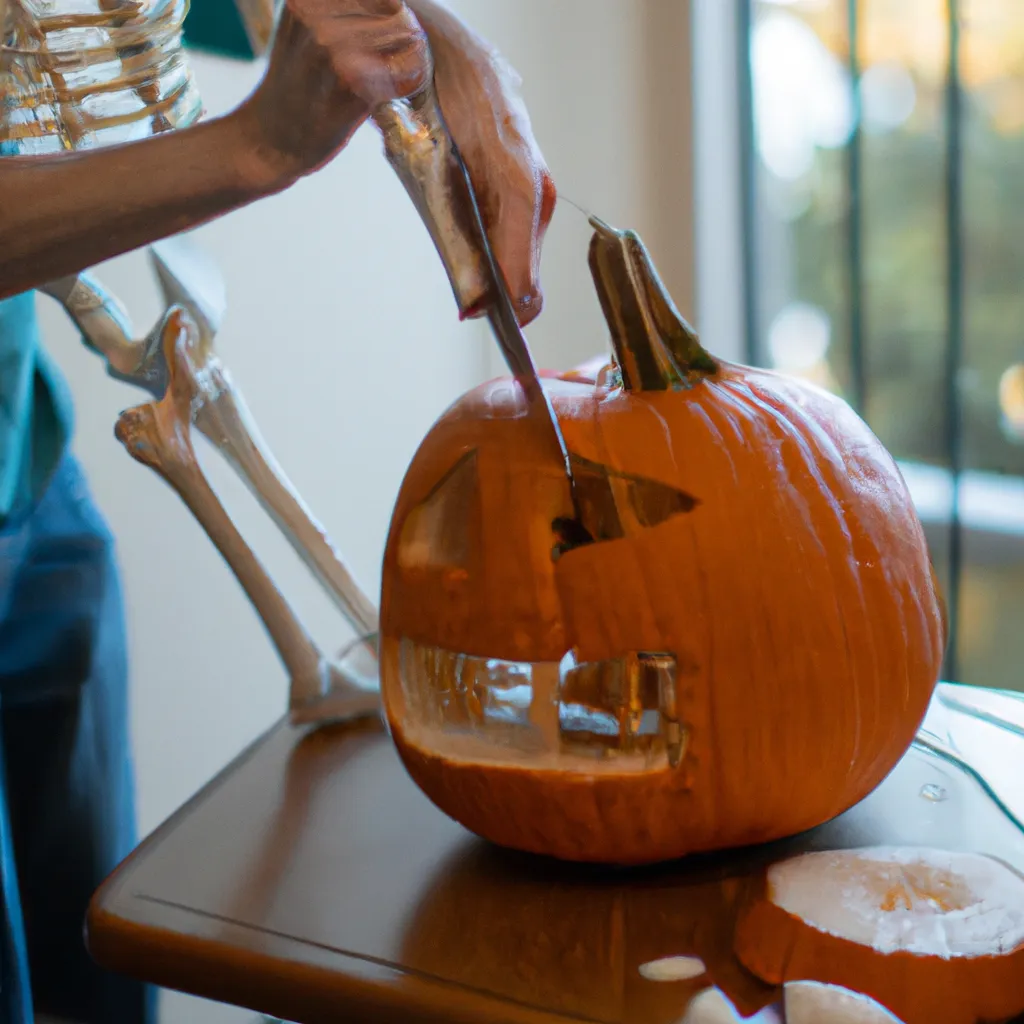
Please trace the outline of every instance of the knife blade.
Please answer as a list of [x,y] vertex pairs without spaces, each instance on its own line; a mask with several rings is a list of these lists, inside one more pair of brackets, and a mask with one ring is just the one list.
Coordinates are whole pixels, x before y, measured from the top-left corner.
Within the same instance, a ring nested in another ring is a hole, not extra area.
[[469,173],[446,124],[432,81],[414,97],[392,101],[374,115],[383,136],[386,154],[426,225],[445,266],[461,309],[482,308],[508,367],[524,391],[528,407],[548,435],[567,478],[573,510],[573,547],[592,540],[583,522],[571,457],[549,394],[544,390],[527,342],[516,315],[506,281],[493,252]]

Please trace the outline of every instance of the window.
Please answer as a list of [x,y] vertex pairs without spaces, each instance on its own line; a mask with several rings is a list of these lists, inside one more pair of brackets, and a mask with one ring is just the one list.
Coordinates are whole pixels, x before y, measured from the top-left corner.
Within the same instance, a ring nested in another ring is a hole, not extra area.
[[954,622],[946,678],[986,686],[1024,690],[1024,25],[1017,0],[735,0],[738,83],[741,244],[746,359],[814,380],[848,398],[900,462],[921,514]]

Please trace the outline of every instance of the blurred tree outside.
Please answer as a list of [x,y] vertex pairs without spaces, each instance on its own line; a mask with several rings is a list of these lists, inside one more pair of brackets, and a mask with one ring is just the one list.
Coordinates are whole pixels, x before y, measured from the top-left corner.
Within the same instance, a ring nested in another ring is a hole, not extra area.
[[[947,340],[946,166],[947,154],[946,99],[949,43],[947,0],[859,0],[856,10],[859,89],[855,94],[851,74],[848,0],[752,0],[750,50],[754,116],[757,361],[818,381],[852,399],[849,148],[859,112],[861,135],[862,331],[865,374],[864,417],[900,461],[947,465],[945,370]],[[964,355],[959,380],[965,469],[1024,478],[1024,11],[1019,0],[960,0],[963,178]],[[964,681],[1024,690],[1024,561],[1009,559],[972,560],[969,547],[962,590],[961,625]]]

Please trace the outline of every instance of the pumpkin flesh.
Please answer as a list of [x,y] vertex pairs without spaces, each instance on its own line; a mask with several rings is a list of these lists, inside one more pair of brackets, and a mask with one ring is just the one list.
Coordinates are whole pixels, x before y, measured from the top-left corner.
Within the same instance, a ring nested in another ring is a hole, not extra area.
[[764,891],[740,911],[735,940],[737,954],[746,968],[769,984],[806,980],[841,987],[871,996],[906,1024],[974,1024],[1009,1020],[1024,1010],[1024,876],[989,856],[936,850],[875,848],[860,850],[809,853],[775,864],[768,871]]

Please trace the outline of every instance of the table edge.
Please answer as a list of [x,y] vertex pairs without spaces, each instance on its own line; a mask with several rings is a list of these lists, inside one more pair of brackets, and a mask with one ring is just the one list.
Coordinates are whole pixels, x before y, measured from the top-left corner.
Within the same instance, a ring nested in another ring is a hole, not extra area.
[[[260,931],[244,923],[225,921],[191,908],[160,903],[161,915],[179,920],[182,927],[172,930],[149,921],[158,902],[126,890],[132,868],[158,847],[177,824],[227,783],[260,749],[283,731],[293,731],[295,743],[317,727],[293,725],[286,714],[264,731],[142,841],[96,890],[88,906],[84,928],[85,944],[91,958],[101,969],[143,980],[150,984],[295,1021],[297,1009],[303,1024],[336,1024],[340,1005],[353,1024],[381,1024],[392,1021],[409,1024],[602,1024],[585,1018],[553,1013],[479,990],[332,948],[317,947],[344,967],[340,971],[256,951],[241,952],[245,936]],[[236,947],[202,934],[211,923],[241,939]],[[301,938],[275,934],[274,941],[288,947],[309,947]],[[289,990],[300,993],[296,999],[281,1000],[278,993],[287,977]]]

